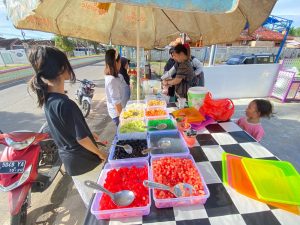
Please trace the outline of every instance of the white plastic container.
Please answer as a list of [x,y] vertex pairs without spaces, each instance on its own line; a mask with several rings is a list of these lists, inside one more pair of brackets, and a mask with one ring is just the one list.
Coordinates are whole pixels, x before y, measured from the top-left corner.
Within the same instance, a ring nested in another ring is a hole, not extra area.
[[208,90],[204,87],[190,87],[188,91],[188,103],[189,107],[195,107],[197,110],[202,106],[205,96],[208,92]]

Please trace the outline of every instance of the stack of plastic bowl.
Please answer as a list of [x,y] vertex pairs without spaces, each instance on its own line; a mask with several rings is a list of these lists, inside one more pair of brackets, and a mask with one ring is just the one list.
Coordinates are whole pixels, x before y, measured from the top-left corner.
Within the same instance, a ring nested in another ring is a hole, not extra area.
[[223,177],[223,182],[242,194],[254,199],[299,215],[300,213],[300,176],[291,163],[283,161],[256,159],[243,157],[226,153],[223,153],[222,165]]

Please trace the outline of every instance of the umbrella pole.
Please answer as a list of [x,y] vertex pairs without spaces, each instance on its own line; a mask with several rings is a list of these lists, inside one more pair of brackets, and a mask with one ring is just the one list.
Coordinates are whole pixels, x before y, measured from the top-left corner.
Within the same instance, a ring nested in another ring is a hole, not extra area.
[[137,7],[137,100],[140,100],[140,48],[139,50],[140,46],[140,7]]

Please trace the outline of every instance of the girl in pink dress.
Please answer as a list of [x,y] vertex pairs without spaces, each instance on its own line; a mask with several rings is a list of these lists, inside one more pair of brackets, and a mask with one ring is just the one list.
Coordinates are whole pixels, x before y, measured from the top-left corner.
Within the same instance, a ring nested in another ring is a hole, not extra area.
[[264,135],[264,130],[260,122],[260,118],[265,117],[270,118],[273,113],[273,107],[270,101],[262,99],[255,99],[249,104],[246,110],[246,117],[243,117],[238,120],[237,123],[239,126],[253,137],[254,137],[259,143]]

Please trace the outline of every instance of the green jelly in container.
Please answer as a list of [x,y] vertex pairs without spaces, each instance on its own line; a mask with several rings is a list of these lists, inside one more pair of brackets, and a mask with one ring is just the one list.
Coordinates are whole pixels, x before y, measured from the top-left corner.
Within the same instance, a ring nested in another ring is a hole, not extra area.
[[148,131],[160,131],[171,130],[175,130],[176,128],[172,120],[170,119],[161,119],[159,120],[149,120],[147,126],[155,127],[160,124],[166,124],[167,126],[167,128],[163,130],[159,130],[154,128],[148,128]]

